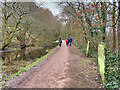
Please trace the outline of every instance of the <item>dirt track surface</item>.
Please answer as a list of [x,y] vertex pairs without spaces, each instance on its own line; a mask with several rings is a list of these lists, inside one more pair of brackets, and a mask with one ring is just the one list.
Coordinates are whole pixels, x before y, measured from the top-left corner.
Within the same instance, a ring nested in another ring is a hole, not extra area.
[[[84,88],[88,87],[97,88],[98,86],[97,82],[96,84],[94,77],[95,78],[98,77],[97,74],[97,72],[91,72],[91,76],[92,74],[94,78],[91,79],[89,80],[84,80],[88,77],[83,76],[82,74],[86,72],[87,68],[89,68],[85,66],[77,67],[78,68],[86,67],[85,71],[83,68],[81,74],[82,75],[77,75],[78,73],[73,70],[76,70],[72,67],[72,63],[76,65],[77,65],[78,61],[77,63],[73,63],[77,61],[74,60],[82,60],[78,63],[81,63],[81,66],[83,62],[85,63],[87,62],[84,62],[82,57],[78,54],[74,53],[76,51],[74,46],[70,47],[71,46],[67,47],[64,42],[62,45],[62,47],[57,47],[49,57],[45,60],[39,63],[36,67],[32,68],[29,72],[24,73],[18,77],[17,77],[9,82],[7,83],[9,87],[14,88],[65,88],[72,88],[72,84],[75,84],[76,86],[79,85],[78,83],[77,85],[73,82],[79,83],[77,81],[82,81],[80,82],[82,83],[81,85],[83,86],[79,86],[76,88],[80,88],[80,87]],[[76,81],[75,79],[73,80],[72,76],[74,76],[75,75],[79,77],[81,77]],[[91,70],[93,69],[91,66],[90,70]],[[87,71],[88,73],[89,71],[89,70]],[[91,82],[89,81],[92,80]],[[92,84],[87,84],[90,83]]]

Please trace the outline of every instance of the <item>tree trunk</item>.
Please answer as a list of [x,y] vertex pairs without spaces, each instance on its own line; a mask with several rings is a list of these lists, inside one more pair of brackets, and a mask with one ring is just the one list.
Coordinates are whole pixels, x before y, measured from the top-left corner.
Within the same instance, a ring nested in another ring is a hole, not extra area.
[[118,27],[117,31],[118,35],[118,56],[120,61],[120,0],[119,2],[119,6],[118,19]]
[[[101,7],[102,11],[102,22],[104,23],[103,28],[103,37],[102,38],[103,42],[105,42],[106,36],[106,26],[107,16],[105,4],[104,7]],[[105,1],[105,3],[101,2],[101,6],[102,5],[106,3]]]
[[20,44],[21,48],[20,55],[21,59],[24,59],[22,60],[26,59],[25,56],[26,45],[25,42],[25,34],[26,34],[25,30],[21,32],[21,37]]
[[[92,26],[92,24],[90,19],[89,16],[87,16],[86,12],[85,14],[85,19],[87,23],[87,25],[88,23],[91,28]],[[91,39],[93,39],[93,31],[94,30],[90,29]],[[83,10],[86,11],[85,6],[84,8],[84,3],[82,3],[83,7]]]
[[112,20],[113,32],[113,50],[117,49],[116,48],[116,36],[115,23],[115,8],[116,2],[113,2],[113,7]]
[[24,49],[21,49],[20,54],[21,59],[24,59],[22,60],[26,59],[25,56],[25,52],[26,48],[22,48]]

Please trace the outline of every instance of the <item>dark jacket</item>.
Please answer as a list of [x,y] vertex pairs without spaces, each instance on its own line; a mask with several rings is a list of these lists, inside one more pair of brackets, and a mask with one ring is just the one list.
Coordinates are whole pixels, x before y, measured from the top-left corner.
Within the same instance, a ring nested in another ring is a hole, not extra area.
[[63,40],[59,39],[59,43],[62,43],[62,41]]

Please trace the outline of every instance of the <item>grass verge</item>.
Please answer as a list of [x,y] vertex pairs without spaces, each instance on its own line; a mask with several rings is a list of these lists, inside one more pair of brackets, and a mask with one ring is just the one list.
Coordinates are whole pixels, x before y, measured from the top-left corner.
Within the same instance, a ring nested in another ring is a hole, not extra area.
[[10,77],[9,78],[5,78],[5,80],[1,81],[0,84],[1,86],[4,82],[5,84],[5,81],[9,81],[10,79],[16,77],[14,76],[19,76],[21,72],[28,72],[26,71],[31,70],[29,69],[37,65],[37,63],[38,63],[44,60],[48,57],[48,55],[52,53],[53,51],[57,46],[56,47],[52,49],[45,55],[40,58],[39,58],[34,62],[31,64],[21,68],[18,72],[14,74]]

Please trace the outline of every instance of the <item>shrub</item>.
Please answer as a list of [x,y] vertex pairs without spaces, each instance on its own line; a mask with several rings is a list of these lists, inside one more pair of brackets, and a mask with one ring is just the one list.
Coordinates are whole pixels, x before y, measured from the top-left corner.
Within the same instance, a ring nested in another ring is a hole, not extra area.
[[23,72],[26,72],[28,70],[25,68],[21,68],[22,73]]
[[18,76],[21,74],[19,73],[14,74],[17,76]]
[[105,88],[119,88],[119,83],[120,79],[119,74],[120,67],[119,66],[119,60],[118,56],[114,55],[115,54],[111,52],[113,51],[109,51],[107,48],[106,50],[106,62],[105,66],[106,68],[105,73],[106,71],[105,75],[106,79],[105,86]]

